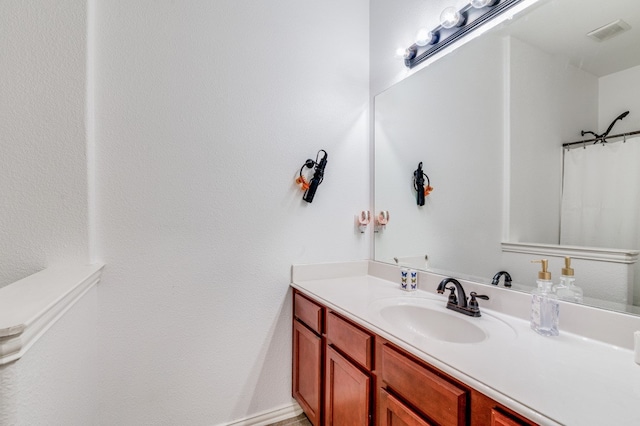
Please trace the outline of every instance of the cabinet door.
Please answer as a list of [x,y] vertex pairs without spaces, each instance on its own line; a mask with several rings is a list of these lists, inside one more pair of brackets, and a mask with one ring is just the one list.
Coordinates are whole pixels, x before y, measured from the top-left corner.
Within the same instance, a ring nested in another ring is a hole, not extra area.
[[370,419],[370,386],[371,378],[329,346],[327,350],[325,392],[325,424],[340,426],[368,426]]
[[380,388],[378,402],[379,406],[378,419],[378,426],[431,426],[431,424],[427,422],[383,389]]
[[316,426],[320,425],[322,387],[322,339],[311,331],[298,321],[294,321],[293,332],[293,396],[301,406],[312,424]]

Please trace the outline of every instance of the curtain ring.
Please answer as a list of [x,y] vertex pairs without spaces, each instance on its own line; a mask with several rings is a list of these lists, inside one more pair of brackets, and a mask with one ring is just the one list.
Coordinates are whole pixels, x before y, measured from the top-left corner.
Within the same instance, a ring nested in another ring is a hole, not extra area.
[[625,134],[627,133],[623,134],[623,143],[626,143],[626,138],[627,134]]

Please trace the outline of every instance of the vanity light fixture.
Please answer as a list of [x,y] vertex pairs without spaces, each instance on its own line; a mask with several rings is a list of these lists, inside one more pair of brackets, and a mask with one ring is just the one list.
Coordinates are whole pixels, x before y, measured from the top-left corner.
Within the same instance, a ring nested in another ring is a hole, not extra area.
[[484,23],[489,21],[500,14],[524,0],[471,0],[468,4],[460,9],[452,6],[444,9],[440,16],[440,24],[432,30],[423,27],[417,32],[415,43],[405,49],[397,49],[396,55],[403,58],[406,67],[412,68],[458,40]]

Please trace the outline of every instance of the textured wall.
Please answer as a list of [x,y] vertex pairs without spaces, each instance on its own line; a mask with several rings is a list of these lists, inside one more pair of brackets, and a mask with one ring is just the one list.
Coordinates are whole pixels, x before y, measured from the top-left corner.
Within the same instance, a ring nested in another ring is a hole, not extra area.
[[[96,3],[90,20],[96,23],[89,38],[95,38],[95,120],[96,228],[96,257],[107,263],[100,288],[101,420],[104,424],[216,424],[237,419],[290,402],[290,302],[288,287],[291,263],[361,259],[369,256],[369,236],[355,233],[354,214],[368,206],[368,0],[319,2],[239,0],[182,2],[122,0]],[[322,147],[330,153],[325,178],[312,204],[304,203],[293,180],[301,165]]]
[[97,396],[98,371],[100,366],[97,350],[97,286],[90,290],[75,304],[36,342],[22,358],[15,362],[0,367],[0,425],[50,425],[83,426],[97,424],[98,403]]
[[0,133],[0,191],[2,198],[0,205],[0,256],[2,263],[0,270],[0,287],[20,279],[55,263],[66,261],[87,262],[87,190],[84,123],[86,30],[86,5],[84,0],[46,1],[5,0],[0,2]]

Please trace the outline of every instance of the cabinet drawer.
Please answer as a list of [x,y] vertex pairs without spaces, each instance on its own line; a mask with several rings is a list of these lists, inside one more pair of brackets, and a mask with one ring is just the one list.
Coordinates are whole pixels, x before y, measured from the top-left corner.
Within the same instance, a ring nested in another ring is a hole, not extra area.
[[432,426],[397,399],[383,389],[380,389],[378,399],[379,409],[378,426]]
[[338,348],[353,360],[368,370],[372,370],[373,336],[331,312],[327,315],[326,333],[328,342]]
[[322,334],[322,314],[323,310],[321,306],[315,303],[296,292],[294,296],[294,316],[304,323],[318,334]]
[[491,426],[529,426],[533,425],[532,423],[522,420],[516,418],[504,413],[500,409],[494,408],[491,411]]
[[380,364],[378,368],[380,377],[387,387],[420,410],[435,423],[445,426],[466,424],[466,419],[468,399],[468,391],[445,379],[386,345],[381,345]]

